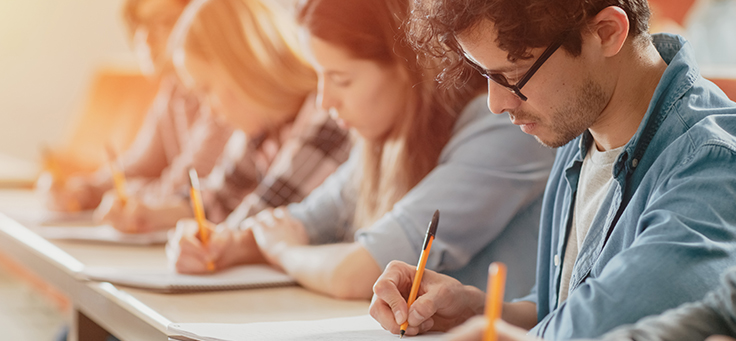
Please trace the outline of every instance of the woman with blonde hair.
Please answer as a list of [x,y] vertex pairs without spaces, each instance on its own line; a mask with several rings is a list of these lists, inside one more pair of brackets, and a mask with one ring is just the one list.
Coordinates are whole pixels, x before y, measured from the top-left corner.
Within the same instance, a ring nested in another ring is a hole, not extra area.
[[[299,52],[294,23],[284,16],[284,10],[271,3],[259,0],[195,0],[183,12],[170,38],[169,47],[178,75],[189,88],[201,94],[215,113],[240,130],[233,134],[220,161],[205,182],[205,214],[212,222],[220,223],[232,212],[233,220],[242,220],[253,212],[301,200],[347,159],[349,148],[347,134],[324,112],[316,110],[313,100],[307,100],[316,89],[317,81],[316,74]],[[181,196],[155,200],[129,201],[123,206],[116,195],[107,196],[105,203],[105,219],[121,230],[129,232],[143,232],[173,227],[179,219],[191,216],[191,206],[183,191]]]
[[[142,73],[160,82],[158,93],[146,116],[144,123],[130,148],[119,156],[131,190],[135,189],[133,197],[167,197],[178,194],[187,184],[186,169],[192,167],[203,175],[209,174],[233,130],[230,126],[212,116],[208,108],[201,103],[195,94],[184,88],[175,75],[172,63],[166,51],[168,38],[176,22],[190,0],[127,0],[123,7],[123,15]],[[46,192],[48,208],[58,211],[92,210],[100,204],[103,194],[114,187],[109,167],[105,165],[92,175],[73,175],[65,179],[54,179],[50,182],[39,181],[39,189]]]
[[488,264],[494,260],[509,262],[516,272],[509,277],[510,297],[524,295],[533,283],[537,228],[542,193],[554,155],[517,129],[504,117],[490,114],[484,103],[482,78],[470,76],[465,84],[459,88],[443,86],[437,81],[437,60],[419,60],[417,55],[403,40],[402,22],[409,14],[410,0],[306,0],[299,9],[300,37],[319,76],[318,103],[338,118],[338,123],[356,132],[360,139],[349,160],[302,202],[260,213],[242,223],[238,232],[215,232],[207,249],[195,238],[192,224],[183,222],[177,226],[177,238],[169,241],[170,257],[180,272],[204,273],[210,260],[219,269],[242,263],[266,261],[282,269],[303,286],[325,294],[342,298],[370,298],[373,283],[392,259],[416,264],[430,217],[437,208],[442,213],[427,267],[452,274],[466,284],[484,287]]

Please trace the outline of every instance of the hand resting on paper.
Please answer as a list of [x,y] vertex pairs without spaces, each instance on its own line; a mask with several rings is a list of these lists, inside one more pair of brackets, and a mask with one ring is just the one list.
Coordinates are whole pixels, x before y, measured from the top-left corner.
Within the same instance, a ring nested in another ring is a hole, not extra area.
[[267,209],[257,214],[255,217],[246,219],[242,224],[245,230],[252,230],[256,241],[260,250],[267,261],[278,268],[283,268],[280,259],[284,251],[292,247],[305,245],[309,245],[309,238],[305,229],[301,222],[291,217],[285,208],[280,207],[273,209]]

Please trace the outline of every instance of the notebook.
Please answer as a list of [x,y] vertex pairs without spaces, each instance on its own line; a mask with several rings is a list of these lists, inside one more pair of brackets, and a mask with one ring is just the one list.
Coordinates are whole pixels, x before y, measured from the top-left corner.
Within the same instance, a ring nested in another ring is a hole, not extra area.
[[24,207],[10,210],[6,212],[8,216],[20,222],[33,225],[52,226],[56,226],[91,225],[93,221],[93,210],[82,211],[78,212],[58,212],[41,209],[34,207]]
[[[324,341],[363,340],[381,340],[394,341],[398,340],[398,336],[383,329],[378,322],[368,315],[309,321],[267,322],[243,324],[195,323],[174,323],[167,326],[170,340],[192,341],[234,341],[257,340],[286,341],[301,341],[320,340]],[[444,333],[428,333],[406,339],[417,340],[442,340]]]
[[81,279],[113,283],[113,284],[167,293],[180,292],[207,291],[259,288],[294,285],[295,281],[289,276],[267,265],[242,265],[211,274],[201,275],[192,275],[176,273],[172,270],[152,269],[125,269],[106,267],[87,267],[77,275]]
[[148,245],[163,244],[167,242],[168,238],[166,230],[157,231],[146,233],[138,233],[134,234],[121,232],[109,225],[101,225],[97,226],[43,226],[31,228],[34,232],[47,239],[83,241],[129,245]]

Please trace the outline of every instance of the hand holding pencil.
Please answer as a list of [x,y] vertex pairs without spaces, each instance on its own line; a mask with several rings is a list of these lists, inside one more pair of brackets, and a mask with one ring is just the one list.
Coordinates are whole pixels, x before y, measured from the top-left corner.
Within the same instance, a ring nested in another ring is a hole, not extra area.
[[[429,224],[420,256],[419,262],[416,269],[416,272],[407,302],[407,306],[410,307],[414,302],[417,296],[420,286],[431,247],[434,240],[439,220],[439,210],[436,210]],[[405,334],[409,324],[407,319],[400,327],[400,338],[402,338]]]
[[[483,314],[486,296],[484,292],[477,288],[464,285],[456,279],[430,270],[423,270],[423,265],[418,267],[399,261],[391,261],[373,286],[374,293],[369,311],[370,315],[380,323],[387,330],[395,334],[401,334],[402,325],[406,325],[404,335],[410,336],[430,331],[447,331],[461,324],[471,317]],[[423,249],[430,248],[430,241],[434,242],[434,237],[428,234]],[[422,255],[420,259],[420,266],[427,255]],[[417,277],[421,271],[421,280]],[[410,291],[417,291],[413,295]]]

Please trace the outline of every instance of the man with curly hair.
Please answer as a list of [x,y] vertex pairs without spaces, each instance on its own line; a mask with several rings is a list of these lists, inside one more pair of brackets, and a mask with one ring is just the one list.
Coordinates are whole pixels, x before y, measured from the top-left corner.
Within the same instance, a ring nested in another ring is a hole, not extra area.
[[[544,145],[559,149],[545,193],[540,229],[536,283],[531,295],[503,306],[503,319],[538,336],[554,340],[581,337],[596,337],[615,327],[699,299],[718,285],[718,275],[736,260],[736,107],[718,87],[700,76],[691,47],[681,36],[648,34],[649,9],[646,0],[416,0],[409,24],[414,45],[429,54],[445,58],[445,82],[463,81],[467,64],[488,78],[488,105],[494,114],[508,114],[511,121]],[[410,335],[430,330],[447,330],[484,311],[485,294],[446,276],[425,272],[419,296],[409,310],[404,297],[411,286],[414,270],[409,264],[392,263],[375,284],[371,314],[387,329],[397,334],[401,323],[408,320]]]

